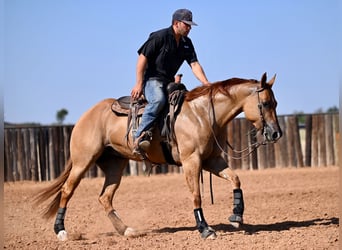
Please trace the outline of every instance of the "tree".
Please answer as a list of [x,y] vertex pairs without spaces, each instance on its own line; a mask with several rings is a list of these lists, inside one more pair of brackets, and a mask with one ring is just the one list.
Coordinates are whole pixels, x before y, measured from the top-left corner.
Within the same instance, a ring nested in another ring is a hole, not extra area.
[[305,124],[305,115],[303,111],[295,111],[294,114],[298,117],[298,121],[300,125]]
[[327,109],[328,114],[329,113],[335,113],[339,112],[339,111],[338,107],[334,106]]
[[67,117],[68,112],[67,110],[63,108],[64,109],[62,109],[58,111],[57,111],[56,115],[56,119],[58,124],[62,124],[65,119],[66,115]]

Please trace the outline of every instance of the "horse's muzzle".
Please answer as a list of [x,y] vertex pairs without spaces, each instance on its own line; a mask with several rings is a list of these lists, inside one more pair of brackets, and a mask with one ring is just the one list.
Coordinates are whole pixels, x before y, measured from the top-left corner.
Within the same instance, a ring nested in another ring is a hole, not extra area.
[[269,142],[275,142],[282,137],[282,132],[280,128],[276,129],[271,126],[267,126],[269,125],[265,126],[263,131],[264,139]]

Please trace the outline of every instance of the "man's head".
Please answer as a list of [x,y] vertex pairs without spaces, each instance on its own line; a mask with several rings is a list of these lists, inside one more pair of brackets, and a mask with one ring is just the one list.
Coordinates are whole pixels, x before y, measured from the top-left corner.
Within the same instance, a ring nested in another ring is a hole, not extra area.
[[186,9],[179,9],[175,11],[172,17],[172,23],[173,25],[175,21],[182,22],[191,26],[192,25],[198,26],[197,25],[197,24],[192,21],[192,12],[190,10]]

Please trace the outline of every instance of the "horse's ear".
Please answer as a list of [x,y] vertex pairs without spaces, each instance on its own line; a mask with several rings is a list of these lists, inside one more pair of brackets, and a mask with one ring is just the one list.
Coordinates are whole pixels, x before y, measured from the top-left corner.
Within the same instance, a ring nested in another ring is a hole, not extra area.
[[266,72],[262,75],[261,82],[261,88],[264,88],[266,84],[267,78],[267,73]]
[[274,83],[275,82],[276,74],[275,74],[267,84],[271,87]]

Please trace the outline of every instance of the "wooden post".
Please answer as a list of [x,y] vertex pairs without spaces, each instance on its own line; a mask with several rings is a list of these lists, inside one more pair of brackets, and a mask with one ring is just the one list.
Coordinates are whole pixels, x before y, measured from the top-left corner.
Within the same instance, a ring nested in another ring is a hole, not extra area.
[[51,126],[48,130],[48,140],[49,144],[48,145],[49,149],[48,153],[49,157],[49,176],[48,180],[52,180],[56,178],[55,171],[55,161],[54,144],[54,132],[52,127]]
[[29,129],[29,136],[30,154],[30,164],[31,180],[33,181],[37,181],[37,162],[36,145],[37,143],[35,134],[36,129],[30,128]]
[[12,169],[13,181],[17,181],[19,180],[18,165],[19,152],[20,150],[17,143],[17,139],[18,135],[17,130],[13,130],[12,136],[13,136],[12,150],[13,154],[13,164]]
[[326,162],[328,166],[331,166],[335,164],[334,153],[334,141],[333,122],[333,115],[331,114],[327,114],[324,116],[325,120],[325,132],[326,150],[327,162]]
[[[250,170],[257,170],[258,168],[258,157],[257,150],[254,150],[250,155],[250,161],[251,165]],[[254,145],[257,141],[256,137],[256,133],[255,130],[250,130],[252,131],[249,135],[249,137],[250,145]],[[252,129],[253,128],[252,124],[250,124],[250,128]]]
[[274,146],[275,154],[275,159],[276,163],[275,163],[277,167],[287,167],[288,165],[288,160],[287,151],[288,153],[287,146],[287,137],[286,128],[285,117],[283,116],[279,116],[278,119],[279,125],[282,131],[282,137],[276,142]]
[[311,143],[312,145],[312,115],[306,115],[305,122],[305,161],[304,165],[307,166],[311,166],[312,148]]
[[302,151],[300,134],[299,130],[298,121],[298,116],[294,116],[293,119],[293,130],[294,134],[293,135],[294,139],[294,143],[295,153],[297,161],[297,167],[302,167],[304,166],[303,159],[303,155]]
[[12,131],[14,130],[10,129],[5,129],[4,132],[4,154],[5,152],[4,158],[5,168],[4,173],[5,181],[14,181],[13,176],[13,164],[14,166],[13,159],[13,145]]
[[319,126],[318,119],[318,115],[313,115],[312,118],[312,162],[311,166],[315,167],[318,166],[318,134]]
[[334,144],[335,152],[334,150],[335,165],[340,166],[340,149],[341,151],[340,145],[341,147],[340,140],[339,126],[340,126],[339,114],[338,113],[333,116],[333,120],[334,138]]
[[138,163],[136,161],[130,160],[129,159],[130,167],[130,175],[133,176],[137,176],[138,174]]
[[31,180],[31,169],[32,167],[30,158],[31,152],[32,151],[30,145],[29,130],[28,128],[24,128],[22,129],[23,139],[23,143],[24,163],[23,161],[24,165],[25,173],[24,180]]
[[64,157],[64,142],[63,131],[61,126],[57,126],[54,128],[55,134],[54,132],[55,137],[54,152],[55,150],[56,158],[56,164],[55,169],[56,173],[56,177],[60,175],[60,174],[64,169],[65,164]]
[[266,146],[267,158],[267,167],[270,168],[274,168],[276,166],[275,155],[275,150],[274,145],[275,144],[271,143]]
[[318,114],[319,120],[319,128],[318,132],[319,140],[319,166],[326,166],[327,164],[326,146],[325,133],[325,126],[324,128],[325,123],[324,119],[324,115],[320,114],[319,116]]
[[267,150],[265,145],[263,145],[259,147],[257,151],[258,157],[258,169],[260,170],[268,168],[267,161]]
[[[72,126],[63,126],[63,133],[62,131],[63,137],[63,144],[61,145],[63,153],[63,169],[60,170],[63,171],[64,171],[65,166],[70,157],[70,140],[72,128]],[[100,171],[100,169],[99,169],[97,173],[99,177],[102,173],[102,171]]]
[[289,166],[294,167],[296,167],[297,163],[296,155],[295,151],[294,142],[294,130],[293,126],[294,122],[294,117],[292,116],[288,116],[287,119],[286,129],[287,137],[287,145],[289,162]]
[[42,174],[41,169],[42,171],[41,164],[41,152],[39,142],[39,135],[37,138],[36,145],[37,159],[36,157],[37,165],[37,173],[38,177],[37,177],[39,182],[43,181],[42,180]]
[[[241,119],[241,149],[247,148],[248,146],[248,130],[249,126],[248,123],[249,123],[247,119]],[[243,157],[241,160],[241,166],[243,170],[248,170],[249,168],[249,157]],[[227,149],[226,153],[228,151]]]
[[88,170],[90,178],[94,178],[97,177],[97,171],[98,167],[94,164],[95,165],[91,166],[89,170]]
[[24,148],[23,144],[22,131],[20,128],[18,131],[17,129],[17,152],[18,156],[17,160],[18,172],[19,178],[17,179],[21,181],[25,179],[24,173],[25,175],[24,164],[24,152],[23,148]]
[[41,167],[42,179],[45,180],[50,180],[49,171],[49,139],[48,128],[44,127],[43,126],[40,130],[40,137],[41,161]]

